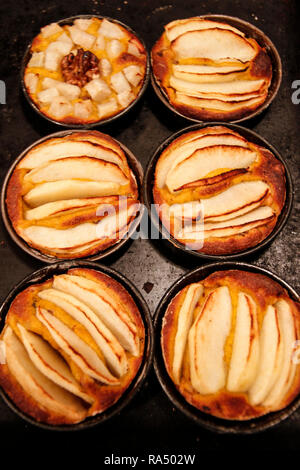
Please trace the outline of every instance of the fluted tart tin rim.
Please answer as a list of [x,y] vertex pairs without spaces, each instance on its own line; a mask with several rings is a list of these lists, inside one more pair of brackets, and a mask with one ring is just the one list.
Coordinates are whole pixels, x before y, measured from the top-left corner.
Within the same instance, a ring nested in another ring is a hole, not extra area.
[[[187,256],[192,256],[213,261],[220,261],[233,260],[251,255],[270,245],[284,227],[288,220],[292,208],[294,189],[291,174],[287,162],[281,155],[278,150],[263,137],[259,134],[251,129],[236,124],[217,121],[211,122],[199,123],[188,126],[172,134],[159,144],[159,145],[153,153],[145,169],[143,187],[143,198],[147,209],[150,215],[151,221],[162,237],[164,242],[171,245],[173,249],[179,250]],[[271,151],[274,155],[283,165],[285,170],[286,184],[286,197],[284,205],[273,230],[266,238],[256,245],[240,252],[219,255],[207,254],[193,250],[189,250],[171,235],[160,219],[156,210],[150,210],[153,205],[153,195],[154,177],[156,165],[161,154],[175,139],[189,132],[215,126],[227,127],[232,130],[235,131],[248,140],[266,148]]]
[[[257,40],[260,45],[266,48],[272,63],[272,67],[273,75],[266,100],[255,110],[242,118],[234,120],[222,121],[225,126],[228,123],[238,124],[252,119],[259,115],[269,107],[277,95],[282,81],[282,64],[280,56],[276,47],[269,37],[260,29],[248,22],[237,17],[227,15],[211,14],[195,16],[201,19],[206,19],[214,21],[228,22],[228,24],[242,30],[245,33]],[[203,123],[206,121],[190,117],[180,112],[169,102],[168,98],[158,83],[153,73],[152,58],[150,54],[151,66],[151,76],[150,81],[156,95],[168,109],[180,117],[189,121],[197,123]]]
[[154,345],[154,369],[159,382],[164,392],[173,405],[181,412],[196,424],[209,430],[221,434],[252,434],[264,431],[278,424],[288,418],[300,405],[300,394],[286,407],[278,411],[271,412],[260,417],[242,421],[236,420],[229,420],[218,418],[203,412],[188,403],[176,388],[166,369],[162,353],[160,339],[163,319],[169,304],[176,294],[186,286],[192,283],[201,281],[211,274],[218,271],[225,271],[234,269],[262,274],[270,278],[281,285],[288,293],[291,298],[296,301],[300,302],[300,297],[293,287],[271,270],[256,265],[238,261],[219,262],[210,263],[197,268],[186,273],[176,280],[168,289],[160,300],[157,307],[153,318],[155,342]]
[[[48,135],[41,138],[31,144],[24,150],[20,154],[13,162],[9,168],[6,174],[2,184],[0,205],[3,223],[7,231],[14,243],[26,253],[42,262],[49,264],[56,263],[60,261],[63,262],[63,258],[49,256],[30,246],[17,234],[12,225],[7,212],[6,201],[6,194],[9,181],[17,165],[25,156],[28,152],[36,146],[52,138],[63,137],[76,133],[84,133],[90,131],[87,129],[66,129]],[[85,259],[89,261],[95,261],[105,259],[116,252],[129,242],[132,235],[138,228],[144,212],[144,205],[142,188],[144,173],[142,166],[139,160],[127,146],[114,137],[111,137],[123,150],[128,161],[129,166],[135,176],[138,188],[140,206],[139,213],[131,223],[128,231],[123,238],[116,243],[102,251],[90,256],[83,257],[77,259]]]
[[81,15],[76,15],[58,20],[56,23],[60,25],[65,25],[77,19],[89,19],[91,18],[106,19],[121,26],[137,37],[144,48],[146,55],[146,65],[143,85],[141,87],[135,99],[125,108],[118,113],[112,116],[92,123],[80,124],[70,124],[58,121],[42,113],[37,105],[33,101],[29,95],[26,88],[24,78],[25,70],[30,57],[30,52],[34,38],[30,42],[26,48],[22,61],[20,79],[22,91],[28,103],[35,112],[41,117],[51,123],[69,129],[86,130],[107,125],[122,117],[134,108],[137,103],[139,102],[147,88],[150,78],[150,59],[148,50],[142,37],[138,34],[129,26],[117,19],[107,16],[103,16],[95,14],[85,14]]
[[95,270],[111,277],[121,284],[128,292],[132,297],[138,308],[145,330],[145,344],[142,362],[137,373],[128,387],[114,404],[102,412],[87,418],[83,421],[75,424],[65,425],[53,425],[40,422],[31,417],[18,408],[12,400],[0,386],[0,395],[3,400],[14,413],[26,421],[33,425],[46,430],[57,431],[78,431],[90,428],[105,422],[114,416],[119,414],[130,402],[141,388],[147,376],[151,366],[154,348],[154,336],[153,325],[149,307],[141,293],[135,285],[122,273],[112,268],[105,265],[85,260],[78,261],[71,260],[45,266],[29,274],[12,288],[0,306],[0,332],[2,331],[7,313],[14,298],[22,291],[28,287],[44,281],[56,274],[61,274],[72,268],[83,268]]

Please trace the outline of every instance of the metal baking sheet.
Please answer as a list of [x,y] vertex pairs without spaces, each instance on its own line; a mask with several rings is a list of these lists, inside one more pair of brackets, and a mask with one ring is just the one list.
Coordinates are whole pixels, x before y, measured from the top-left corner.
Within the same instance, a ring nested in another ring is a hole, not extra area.
[[[27,44],[43,25],[76,14],[96,14],[113,17],[129,25],[140,34],[149,49],[162,32],[163,25],[172,20],[189,16],[211,13],[237,16],[254,24],[269,36],[279,51],[283,67],[283,81],[277,97],[268,110],[252,121],[247,121],[244,125],[254,130],[276,147],[288,163],[296,188],[299,177],[299,115],[300,105],[292,102],[293,82],[300,79],[299,17],[296,0],[245,1],[241,0],[207,1],[183,0],[79,0],[72,2],[65,0],[46,0],[19,2],[8,0],[0,4],[1,42],[0,79],[6,84],[6,104],[0,104],[1,148],[1,178],[21,151],[37,139],[61,129],[38,116],[29,106],[21,92],[19,76],[21,61]],[[285,450],[298,448],[298,437],[300,430],[300,412],[296,413],[284,423],[262,434],[245,437],[241,436],[221,436],[200,428],[175,409],[161,389],[152,370],[142,390],[122,413],[108,422],[82,434],[79,441],[87,446],[92,438],[100,442],[97,449],[99,464],[104,463],[105,456],[118,455],[139,455],[147,464],[148,454],[185,453],[196,453],[196,463],[202,450],[243,449]],[[104,261],[127,276],[143,294],[153,314],[159,300],[169,286],[180,276],[205,261],[182,256],[170,250],[160,240],[152,241],[138,239],[128,245],[124,251]],[[133,110],[123,118],[100,129],[124,143],[140,160],[144,167],[160,142],[176,131],[188,126],[189,122],[173,114],[162,105],[149,85],[143,98]],[[293,209],[287,224],[275,241],[265,251],[242,260],[267,268],[276,273],[299,291],[299,279],[296,274],[297,264],[297,236],[299,238],[297,212],[299,201],[296,194]],[[41,267],[41,263],[27,255],[17,248],[1,225],[0,240],[0,296],[2,300],[13,286],[29,273]],[[0,433],[5,432],[6,439],[2,438],[2,448],[12,436],[32,436],[39,432],[46,439],[55,439],[54,434],[36,429],[15,416],[1,400],[0,405]]]

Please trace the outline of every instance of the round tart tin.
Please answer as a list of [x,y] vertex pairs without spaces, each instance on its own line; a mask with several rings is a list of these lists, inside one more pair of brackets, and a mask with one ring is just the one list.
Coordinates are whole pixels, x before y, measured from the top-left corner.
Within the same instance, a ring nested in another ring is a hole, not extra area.
[[[278,151],[265,139],[255,132],[239,125],[219,122],[212,122],[208,123],[192,125],[173,134],[160,144],[149,161],[144,175],[143,192],[143,196],[147,210],[150,215],[152,223],[159,232],[165,243],[175,251],[179,250],[181,253],[194,256],[200,259],[221,260],[226,260],[235,259],[253,254],[269,245],[279,233],[287,222],[291,210],[293,199],[293,187],[291,175],[288,167],[285,161]],[[284,206],[278,218],[276,225],[271,233],[265,239],[255,246],[237,253],[222,255],[214,255],[202,253],[193,250],[189,250],[171,235],[161,221],[154,207],[154,202],[152,193],[156,164],[163,150],[174,140],[185,133],[212,126],[224,126],[239,133],[243,137],[256,144],[264,147],[271,151],[274,155],[283,165],[285,169],[286,185],[286,198]]]
[[123,275],[112,268],[87,261],[65,261],[65,262],[49,265],[30,274],[15,286],[9,293],[0,308],[0,331],[3,329],[6,315],[14,298],[22,291],[28,287],[37,283],[41,283],[55,275],[62,274],[72,268],[83,268],[92,269],[110,276],[124,286],[132,297],[138,308],[144,324],[145,332],[145,347],[142,362],[136,375],[126,390],[116,403],[102,413],[87,418],[83,421],[76,424],[56,426],[38,422],[20,410],[8,396],[0,386],[0,395],[9,407],[19,416],[31,424],[47,430],[64,431],[74,431],[89,428],[106,421],[112,417],[120,413],[123,408],[129,403],[140,389],[146,378],[152,362],[153,350],[153,327],[149,308],[143,297],[136,287]]
[[[1,202],[0,200],[2,218],[7,231],[12,239],[23,251],[44,263],[53,263],[57,262],[61,259],[59,258],[47,255],[42,253],[36,249],[31,247],[20,237],[16,233],[12,225],[7,212],[6,203],[6,191],[9,180],[16,166],[25,155],[29,151],[34,147],[51,138],[62,137],[72,134],[74,132],[86,132],[83,130],[65,130],[45,136],[32,144],[23,151],[12,164],[8,171],[2,184],[1,197]],[[105,258],[113,254],[124,246],[129,241],[131,236],[138,227],[144,211],[143,197],[142,194],[143,170],[139,161],[129,149],[123,144],[114,138],[124,152],[130,167],[134,174],[137,182],[139,193],[140,209],[138,214],[131,224],[128,233],[117,243],[99,253],[85,258],[93,261]]]
[[220,433],[245,434],[251,434],[265,430],[275,425],[288,418],[300,405],[300,395],[284,409],[253,419],[242,421],[221,419],[205,413],[189,404],[176,388],[168,374],[163,359],[160,340],[163,319],[167,308],[174,296],[188,284],[201,281],[214,272],[235,269],[266,275],[286,289],[290,297],[295,301],[299,301],[300,297],[290,285],[269,270],[253,265],[241,262],[221,262],[206,265],[189,272],[177,280],[167,291],[161,300],[156,310],[154,318],[155,343],[154,362],[154,368],[159,381],[164,391],[174,406],[178,409],[198,425],[215,432]]
[[57,125],[69,128],[78,129],[85,129],[102,126],[102,125],[109,124],[128,113],[137,103],[140,100],[146,89],[150,78],[150,61],[148,52],[144,42],[138,34],[128,26],[118,20],[106,16],[96,15],[77,15],[57,21],[57,24],[61,26],[70,24],[77,19],[89,19],[91,18],[106,19],[111,22],[118,24],[126,29],[131,33],[136,36],[143,46],[146,53],[146,68],[142,86],[139,91],[134,101],[133,101],[124,109],[115,115],[89,124],[70,124],[58,121],[47,116],[41,112],[36,104],[32,100],[27,92],[24,80],[24,72],[31,55],[30,51],[32,46],[32,41],[27,47],[22,61],[20,78],[21,82],[21,87],[26,99],[31,107],[35,110],[39,116]]
[[[238,123],[254,118],[268,108],[276,96],[280,86],[282,78],[282,63],[278,51],[273,43],[265,33],[248,22],[245,21],[238,18],[225,15],[202,15],[198,18],[226,23],[238,29],[250,37],[256,40],[260,46],[265,48],[271,60],[273,74],[267,97],[263,104],[254,111],[240,119],[231,121],[224,121],[223,124],[227,122]],[[157,82],[152,71],[151,74],[151,83],[154,90],[159,99],[173,112],[184,119],[194,122],[204,122],[183,114],[176,110],[170,103],[166,95]]]

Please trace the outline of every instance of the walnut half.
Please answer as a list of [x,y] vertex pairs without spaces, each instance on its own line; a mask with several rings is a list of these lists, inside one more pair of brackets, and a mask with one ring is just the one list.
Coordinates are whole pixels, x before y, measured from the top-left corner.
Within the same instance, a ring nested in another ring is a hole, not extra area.
[[75,85],[82,87],[88,83],[91,80],[99,76],[99,60],[93,53],[89,51],[84,51],[82,48],[78,49],[76,56],[72,51],[62,59],[61,64],[61,69],[64,80],[67,83]]

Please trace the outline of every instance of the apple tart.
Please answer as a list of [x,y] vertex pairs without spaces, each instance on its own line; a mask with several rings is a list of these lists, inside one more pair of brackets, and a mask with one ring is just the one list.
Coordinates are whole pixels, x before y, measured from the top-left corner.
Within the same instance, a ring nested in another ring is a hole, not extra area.
[[222,126],[212,126],[184,133],[169,144],[161,154],[156,164],[153,191],[153,196],[160,219],[171,235],[187,249],[210,255],[219,255],[237,253],[255,246],[265,239],[273,230],[285,203],[286,191],[284,166],[269,150],[249,141],[233,130]]
[[128,291],[118,282],[109,276],[91,269],[75,268],[41,283],[30,286],[17,295],[10,306],[5,322],[5,326],[0,337],[4,344],[5,359],[0,366],[0,384],[18,408],[38,421],[54,425],[77,423],[88,417],[102,412],[114,404],[122,395],[136,375],[142,360],[144,347],[145,333],[143,322],[138,308]]
[[118,23],[94,17],[76,19],[70,24],[52,23],[42,28],[40,32],[33,40],[30,51],[30,58],[25,68],[24,75],[25,88],[31,100],[42,114],[51,119],[64,124],[92,124],[116,115],[126,108],[137,98],[145,80],[147,65],[147,54],[143,45],[135,35]]
[[272,66],[271,61],[265,49],[261,47],[255,39],[248,37],[240,30],[224,22],[214,21],[198,17],[173,21],[165,26],[163,33],[152,49],[152,68],[155,81],[173,108],[182,114],[190,118],[207,121],[232,121],[240,119],[250,114],[258,108],[265,102],[272,77]]
[[295,358],[297,343],[300,337],[300,307],[277,282],[262,274],[235,270],[215,272],[202,281],[187,285],[170,302],[163,319],[161,335],[161,344],[164,362],[168,373],[178,390],[190,404],[204,412],[222,418],[234,420],[247,420],[284,408],[296,397],[300,390],[300,368]]
[[125,153],[114,139],[97,131],[88,131],[84,132],[73,132],[61,137],[50,137],[30,149],[16,165],[7,185],[6,204],[8,215],[15,231],[29,246],[49,256],[60,258],[79,258],[96,254],[117,243],[125,237],[140,209],[138,188],[135,176],[130,168]]

